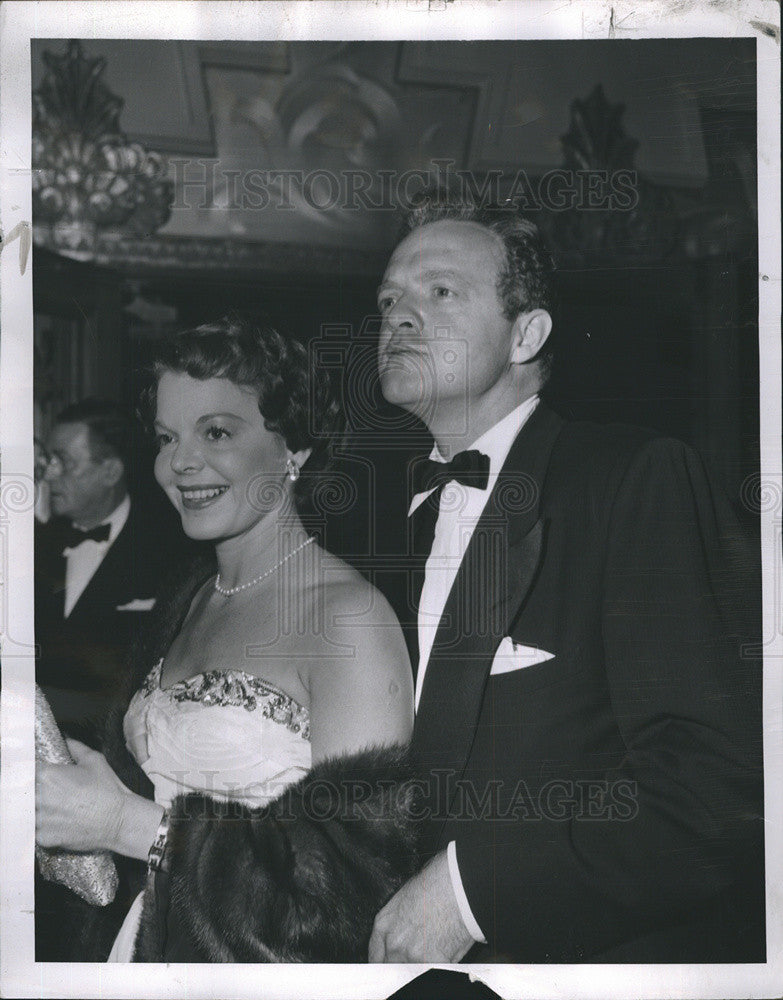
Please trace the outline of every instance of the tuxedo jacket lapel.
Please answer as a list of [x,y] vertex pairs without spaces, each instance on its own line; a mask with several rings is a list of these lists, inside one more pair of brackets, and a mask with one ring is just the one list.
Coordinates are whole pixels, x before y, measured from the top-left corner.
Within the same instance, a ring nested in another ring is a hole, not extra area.
[[448,598],[426,670],[413,738],[416,755],[424,770],[442,769],[459,777],[463,771],[473,742],[485,686],[495,651],[522,604],[532,584],[543,553],[544,527],[539,516],[540,495],[551,451],[563,421],[540,403],[515,441],[471,539]]
[[[119,601],[121,594],[127,587],[127,579],[130,569],[134,564],[133,552],[135,529],[134,510],[132,506],[127,520],[119,534],[110,546],[103,559],[76,602],[69,617],[71,621],[77,620],[83,615],[90,615],[97,606],[104,607],[106,599]],[[139,540],[136,536],[136,544],[139,545]]]
[[53,555],[50,562],[51,575],[48,579],[46,598],[46,607],[41,607],[40,611],[41,617],[56,623],[62,622],[64,617],[66,578],[66,559],[64,555]]
[[45,524],[35,524],[35,614],[37,627],[51,624],[58,625],[63,621],[65,597],[66,559],[62,553],[66,523],[59,518]]

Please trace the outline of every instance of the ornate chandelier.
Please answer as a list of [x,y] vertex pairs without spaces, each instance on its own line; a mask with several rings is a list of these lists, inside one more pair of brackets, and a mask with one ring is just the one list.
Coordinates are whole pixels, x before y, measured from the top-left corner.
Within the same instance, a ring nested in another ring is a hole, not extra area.
[[167,178],[166,158],[135,143],[129,143],[119,126],[119,116],[125,102],[111,92],[101,78],[107,64],[103,58],[87,59],[78,41],[70,41],[65,55],[42,54],[48,70],[39,88],[33,93],[32,184],[35,241],[78,259],[92,258],[98,231],[108,234],[150,235],[169,219],[174,184]]

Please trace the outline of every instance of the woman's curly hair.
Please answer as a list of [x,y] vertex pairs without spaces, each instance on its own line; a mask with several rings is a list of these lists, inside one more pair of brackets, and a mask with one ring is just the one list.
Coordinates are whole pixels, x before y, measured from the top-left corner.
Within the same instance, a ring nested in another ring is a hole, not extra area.
[[307,507],[319,477],[330,464],[332,443],[343,430],[343,414],[327,373],[312,363],[304,346],[292,338],[286,338],[269,326],[260,325],[240,314],[228,314],[215,322],[182,331],[163,341],[157,349],[150,366],[149,383],[142,393],[141,415],[146,425],[151,426],[155,416],[157,383],[164,371],[185,374],[195,379],[225,378],[239,386],[250,387],[257,393],[259,410],[269,431],[280,435],[291,452],[312,449],[302,474],[294,486],[294,497],[300,513]]

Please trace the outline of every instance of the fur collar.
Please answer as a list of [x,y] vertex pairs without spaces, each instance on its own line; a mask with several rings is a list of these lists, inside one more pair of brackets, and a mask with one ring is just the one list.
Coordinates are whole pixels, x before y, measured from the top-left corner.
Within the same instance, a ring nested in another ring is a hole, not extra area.
[[194,962],[364,962],[375,915],[417,867],[416,828],[413,818],[417,789],[404,748],[378,748],[322,762],[265,808],[255,809],[216,801],[200,794],[178,797],[172,807],[167,853],[170,914],[150,888],[146,895],[135,960],[142,962],[170,961],[164,942],[173,916],[179,938],[186,941]]

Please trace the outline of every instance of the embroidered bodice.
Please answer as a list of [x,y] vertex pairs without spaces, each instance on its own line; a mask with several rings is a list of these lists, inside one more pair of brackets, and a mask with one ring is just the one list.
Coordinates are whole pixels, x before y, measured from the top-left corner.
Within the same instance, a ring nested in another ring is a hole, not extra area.
[[285,787],[301,778],[311,767],[311,755],[308,710],[274,685],[244,671],[232,669],[207,671],[163,689],[160,685],[163,660],[158,661],[130,703],[123,725],[127,747],[155,786],[155,800],[167,808],[178,793],[205,792],[215,798],[234,800],[259,807],[279,795]]

